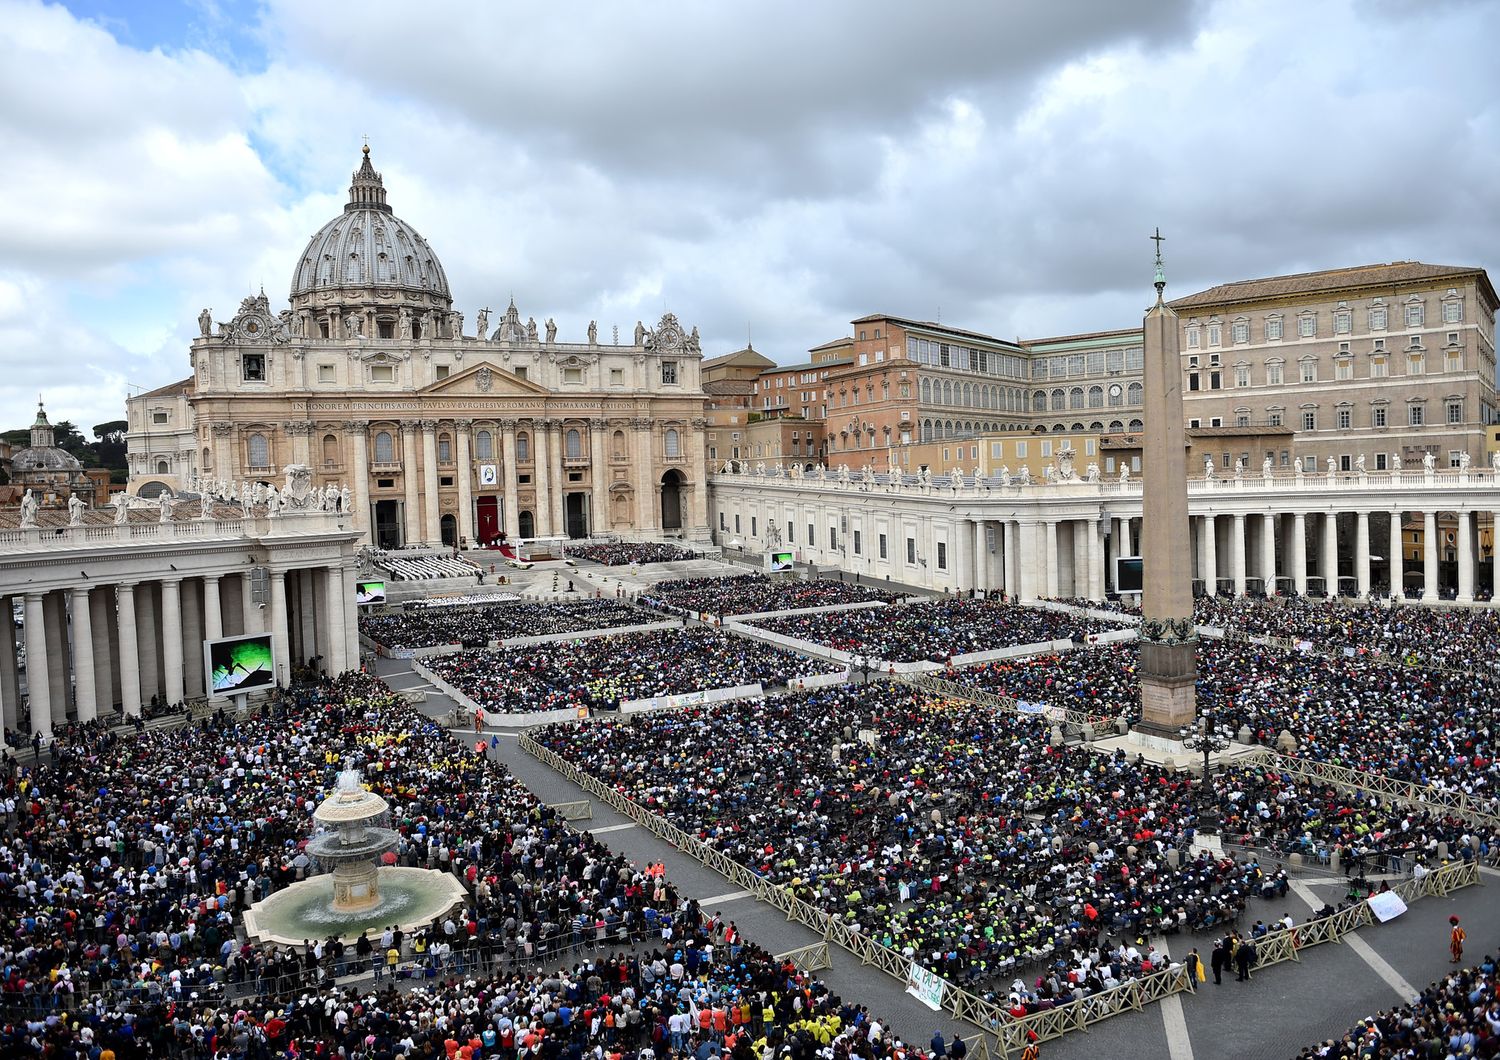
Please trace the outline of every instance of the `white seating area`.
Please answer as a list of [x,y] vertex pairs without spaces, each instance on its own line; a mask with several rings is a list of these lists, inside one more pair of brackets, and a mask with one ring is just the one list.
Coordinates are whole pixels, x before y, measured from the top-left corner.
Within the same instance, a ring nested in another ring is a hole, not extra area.
[[375,562],[392,580],[425,580],[474,577],[481,572],[481,568],[466,558],[446,554],[434,554],[411,556],[396,552],[382,552],[375,557]]

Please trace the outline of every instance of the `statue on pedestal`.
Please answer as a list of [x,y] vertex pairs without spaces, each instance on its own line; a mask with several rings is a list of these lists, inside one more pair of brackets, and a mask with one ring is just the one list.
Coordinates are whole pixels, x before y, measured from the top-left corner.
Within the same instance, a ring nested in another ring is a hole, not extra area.
[[28,486],[23,495],[20,504],[20,525],[23,529],[36,527],[39,508],[39,501]]
[[538,329],[534,316],[528,318],[526,329],[526,340],[532,342],[536,342],[538,338]]
[[127,523],[130,500],[129,495],[123,490],[115,495],[113,503],[115,508],[114,525],[123,525]]
[[1430,450],[1423,455],[1423,467],[1424,473],[1431,474],[1435,469],[1435,456]]
[[964,483],[962,471],[955,467],[950,473],[949,479],[949,483],[952,489],[956,491],[962,487]]
[[477,334],[476,337],[482,341],[488,339],[488,327],[489,309],[485,308],[478,311],[476,319]]
[[198,325],[200,329],[200,335],[203,337],[210,337],[212,333],[212,319],[210,310],[204,307],[198,315]]
[[557,327],[553,318],[546,319],[545,328],[546,342],[551,345],[556,341]]
[[173,503],[170,493],[164,492],[158,497],[159,513],[159,521],[163,523],[171,522],[173,509]]
[[1364,452],[1357,455],[1354,466],[1357,473],[1361,476],[1366,475],[1366,460]]
[[1100,480],[1100,469],[1097,462],[1091,462],[1087,467],[1086,472],[1085,481],[1092,483],[1098,483]]
[[590,346],[597,345],[597,324],[595,320],[590,320],[587,331],[588,343]]
[[1002,464],[998,473],[999,480],[1002,487],[1007,487],[1011,485],[1011,473],[1007,465]]
[[69,497],[68,505],[69,515],[69,525],[74,526],[82,525],[84,513],[87,506],[76,493]]

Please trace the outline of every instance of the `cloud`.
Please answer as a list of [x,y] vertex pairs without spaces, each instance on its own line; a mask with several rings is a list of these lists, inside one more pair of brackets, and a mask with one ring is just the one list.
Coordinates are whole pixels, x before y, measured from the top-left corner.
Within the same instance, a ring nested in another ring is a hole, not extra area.
[[0,326],[19,371],[0,379],[0,397],[25,410],[46,378],[98,380],[77,390],[80,423],[118,417],[124,381],[155,386],[183,376],[197,309],[209,304],[220,319],[261,282],[279,304],[306,238],[339,210],[365,134],[395,209],[437,248],[465,319],[515,297],[525,316],[556,317],[563,338],[674,312],[716,353],[742,346],[748,326],[759,350],[792,362],[869,311],[933,318],[1011,338],[1130,326],[1148,299],[1152,227],[1163,227],[1171,288],[1179,293],[1231,279],[1397,258],[1483,265],[1500,232],[1490,187],[1500,159],[1500,78],[1484,47],[1500,28],[1496,4],[1215,0],[1164,3],[944,4],[863,3],[726,5],[445,5],[419,16],[390,0],[348,6],[271,0],[247,23],[243,8],[203,4],[191,31],[154,41],[145,23],[105,27],[40,4],[1,4],[0,140],[12,146],[0,220]]

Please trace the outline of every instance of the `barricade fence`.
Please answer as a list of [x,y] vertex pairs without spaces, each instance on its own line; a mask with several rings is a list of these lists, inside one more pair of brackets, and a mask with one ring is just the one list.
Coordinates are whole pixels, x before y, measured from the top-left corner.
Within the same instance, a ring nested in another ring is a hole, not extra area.
[[[775,884],[582,771],[525,733],[519,740],[521,749],[640,825],[712,869],[737,886],[781,911],[791,922],[803,924],[871,966],[904,983],[911,963],[907,957],[859,932]],[[1006,1009],[945,981],[940,1005],[952,1015],[996,1036],[1000,1054],[1007,1057],[1024,1049],[1028,1042],[1044,1042],[1126,1012],[1139,1010],[1176,993],[1196,991],[1196,985],[1184,966],[1174,965],[1063,1006],[1014,1018]],[[1272,935],[1258,941],[1258,967],[1300,958],[1300,949],[1338,939],[1375,919],[1364,900],[1329,917],[1306,923],[1261,947]],[[1410,902],[1426,895],[1440,895],[1481,882],[1476,862],[1454,862],[1419,878],[1402,880],[1391,889]]]

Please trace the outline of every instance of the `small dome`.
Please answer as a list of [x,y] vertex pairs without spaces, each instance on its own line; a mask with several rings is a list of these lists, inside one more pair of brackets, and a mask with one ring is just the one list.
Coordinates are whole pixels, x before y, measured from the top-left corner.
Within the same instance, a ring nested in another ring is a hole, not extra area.
[[295,267],[289,298],[295,302],[300,296],[340,289],[366,290],[373,287],[394,287],[433,296],[445,303],[452,303],[446,275],[433,248],[414,228],[394,215],[386,200],[382,177],[371,167],[368,145],[360,168],[355,172],[344,212],[321,227],[311,238]]
[[77,458],[63,450],[55,447],[27,448],[15,453],[12,459],[12,472],[18,474],[36,472],[74,472],[82,470],[82,465]]

